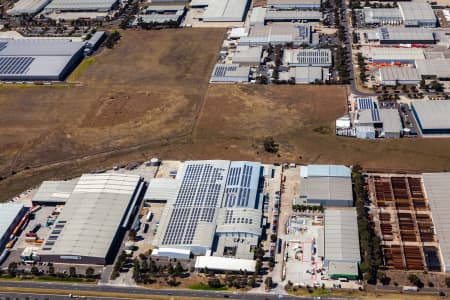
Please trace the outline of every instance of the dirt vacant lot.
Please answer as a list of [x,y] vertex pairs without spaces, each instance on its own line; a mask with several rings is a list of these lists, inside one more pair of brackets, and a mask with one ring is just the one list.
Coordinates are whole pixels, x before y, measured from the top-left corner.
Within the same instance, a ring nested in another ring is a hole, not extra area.
[[[415,139],[366,141],[334,136],[334,120],[346,111],[346,89],[342,86],[312,86],[208,85],[208,80],[221,45],[224,33],[224,29],[181,29],[153,31],[126,31],[115,49],[103,51],[78,79],[79,85],[68,87],[0,87],[0,175],[16,174],[0,182],[0,199],[6,199],[29,187],[49,178],[65,178],[78,175],[84,172],[133,161],[143,161],[155,156],[165,159],[234,159],[270,162],[295,161],[299,163],[332,163],[359,164],[371,168],[390,168],[414,170],[450,170],[450,139]],[[280,145],[279,155],[264,153],[261,144],[265,136],[273,136]]]

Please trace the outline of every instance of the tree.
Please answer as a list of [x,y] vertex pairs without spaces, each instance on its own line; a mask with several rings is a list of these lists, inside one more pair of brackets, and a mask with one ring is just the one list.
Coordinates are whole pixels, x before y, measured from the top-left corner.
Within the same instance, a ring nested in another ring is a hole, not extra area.
[[32,275],[37,276],[39,273],[39,269],[35,266],[33,266],[30,271]]
[[74,267],[70,267],[69,270],[69,277],[76,277],[77,273],[76,272],[76,268]]
[[277,153],[279,149],[279,145],[276,143],[275,142],[272,136],[268,136],[270,137],[266,137],[263,142],[264,148],[265,151],[271,153]]
[[450,277],[446,277],[445,279],[445,283],[448,288],[450,288]]
[[254,287],[255,287],[256,282],[254,278],[252,277],[247,280],[247,285],[253,288]]
[[95,271],[92,267],[88,267],[86,270],[86,278],[93,278],[94,276]]
[[55,274],[55,270],[53,266],[49,266],[48,270],[48,274],[52,276]]
[[418,276],[414,274],[410,274],[409,276],[408,274],[408,279],[411,283],[419,288],[423,288],[424,286],[423,282],[422,282]]
[[270,290],[272,288],[273,284],[272,277],[266,277],[265,282],[265,288],[266,290]]
[[184,270],[180,262],[177,262],[174,269],[174,274],[178,276],[182,274],[184,271]]
[[262,264],[261,260],[258,259],[256,262],[255,269],[255,274],[259,274],[261,272]]
[[17,263],[15,262],[11,262],[8,266],[8,274],[11,276],[16,276],[17,272]]
[[215,277],[208,279],[208,285],[212,288],[218,288],[222,287],[222,285],[219,279]]
[[384,285],[389,285],[389,284],[391,280],[391,278],[387,276],[385,272],[378,272],[377,276],[379,281]]
[[129,239],[132,241],[136,241],[137,235],[135,230],[133,229],[132,228],[129,232]]

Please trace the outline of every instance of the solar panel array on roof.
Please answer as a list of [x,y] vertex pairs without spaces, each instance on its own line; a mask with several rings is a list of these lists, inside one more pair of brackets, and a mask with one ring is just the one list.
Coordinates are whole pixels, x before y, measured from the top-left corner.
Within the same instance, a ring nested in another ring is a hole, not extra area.
[[216,208],[219,203],[220,191],[225,174],[222,169],[211,164],[197,164],[193,163],[186,166],[184,176],[174,206],[162,244],[191,244],[193,241],[197,225],[200,221],[207,222],[212,222],[215,216]]
[[15,74],[13,75],[21,74],[25,74],[31,64],[35,59],[36,58],[30,57],[0,57],[0,74]]
[[237,65],[219,65],[215,68],[214,73],[213,77],[214,76],[217,76],[224,77],[228,71],[236,71],[238,67]]
[[375,102],[373,98],[357,98],[356,101],[357,101],[357,105],[358,109],[363,110],[369,109],[371,110],[376,108],[375,106]]
[[[261,175],[261,167],[260,163],[220,161],[194,161],[186,162],[180,175],[180,184],[175,198],[169,199],[161,219],[160,229],[154,243],[156,246],[189,248],[195,253],[211,247],[216,229],[217,216],[220,215],[223,223],[247,225],[252,227],[251,232],[257,231],[253,227],[260,227],[260,221],[256,222],[258,217],[251,213],[258,209],[260,219],[262,212],[257,200],[259,182]],[[246,210],[247,214],[242,214],[239,210]],[[244,227],[239,232],[246,231]]]
[[378,109],[371,109],[371,113],[372,119],[373,122],[377,122],[381,121],[380,116]]

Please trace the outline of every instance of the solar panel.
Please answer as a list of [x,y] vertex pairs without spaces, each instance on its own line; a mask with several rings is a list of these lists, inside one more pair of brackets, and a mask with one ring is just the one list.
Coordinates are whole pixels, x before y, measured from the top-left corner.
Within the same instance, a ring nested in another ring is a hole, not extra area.
[[13,75],[24,74],[28,71],[29,67],[35,59],[34,57],[0,57],[0,74],[6,74]]
[[207,222],[213,222],[220,197],[220,190],[221,186],[220,181],[224,180],[223,171],[225,171],[210,164],[188,164],[186,168],[180,189],[177,196],[162,243],[167,245],[174,244],[184,244],[188,245],[192,243],[196,232],[197,226],[200,221]]
[[8,42],[0,42],[0,51],[4,50],[7,46],[8,44]]
[[373,109],[375,109],[375,103],[373,99],[371,98],[357,98],[357,105],[360,110]]
[[374,122],[379,122],[380,120],[379,110],[377,109],[373,109],[371,110],[372,120]]

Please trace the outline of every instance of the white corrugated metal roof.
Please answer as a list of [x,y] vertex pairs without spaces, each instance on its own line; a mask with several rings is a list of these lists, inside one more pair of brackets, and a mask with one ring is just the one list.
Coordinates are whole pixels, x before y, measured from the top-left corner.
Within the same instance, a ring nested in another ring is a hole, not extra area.
[[195,269],[201,269],[206,268],[214,270],[235,271],[243,271],[245,270],[249,272],[255,272],[256,261],[252,260],[242,259],[238,259],[222,257],[212,256],[198,256],[195,263]]
[[45,11],[57,10],[64,11],[81,10],[79,11],[88,10],[109,10],[118,0],[53,0],[45,9]]
[[248,7],[248,0],[210,0],[202,19],[206,22],[220,22],[227,21],[238,22],[242,21],[247,11]]
[[16,3],[15,3],[14,7],[6,12],[10,15],[32,14],[35,14],[41,11],[51,0],[20,0]]
[[437,237],[439,241],[440,250],[442,254],[443,264],[446,272],[450,272],[450,200],[450,173],[423,173],[423,179],[426,195],[428,199],[432,214],[432,217]]
[[0,203],[0,239],[1,239],[8,229],[13,221],[17,216],[23,208],[24,206],[23,204],[15,203]]
[[[309,166],[305,166],[301,167],[301,176],[304,177],[346,177],[350,178],[351,176],[351,170],[350,168],[343,165],[307,165]],[[304,168],[303,170],[302,172],[302,168]]]
[[450,128],[450,100],[435,101],[431,100],[413,100],[411,104],[415,112],[416,117],[418,117],[422,128],[425,129],[446,129]]
[[38,189],[35,195],[33,196],[32,201],[43,202],[65,202],[69,198],[75,187],[79,179],[74,180],[62,181],[44,181]]
[[[79,179],[78,183],[58,218],[55,228],[61,229],[61,233],[49,236],[40,253],[47,255],[73,255],[100,258],[105,258],[110,248],[114,238],[126,215],[130,202],[136,197],[135,193],[139,186],[140,176],[136,175],[109,173],[103,174],[85,174]],[[54,245],[46,245],[50,241],[55,241]]]
[[380,68],[380,74],[381,78],[379,78],[383,81],[397,81],[395,80],[404,81],[420,81],[421,77],[417,69],[408,67],[382,67],[384,68]]
[[324,217],[325,227],[324,231],[325,233],[325,260],[330,261],[359,262],[361,261],[359,244],[359,240],[356,208],[347,208],[345,209],[326,209]]

